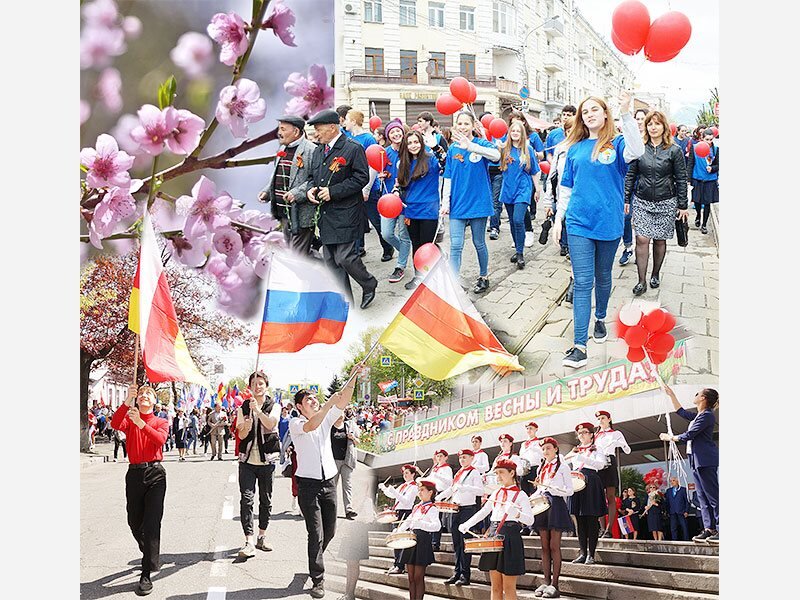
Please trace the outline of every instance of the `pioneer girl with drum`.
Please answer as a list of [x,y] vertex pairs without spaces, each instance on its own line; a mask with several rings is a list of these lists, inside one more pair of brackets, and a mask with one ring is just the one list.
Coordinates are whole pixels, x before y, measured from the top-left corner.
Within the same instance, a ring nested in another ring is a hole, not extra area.
[[[402,520],[407,518],[410,514],[413,508],[418,492],[417,483],[414,479],[420,475],[419,469],[415,465],[405,464],[401,469],[404,483],[396,488],[393,486],[385,486],[383,483],[379,484],[379,489],[387,496],[396,500],[392,509],[396,514],[395,520]],[[401,552],[395,549],[395,557],[394,564],[387,574],[401,574],[405,572],[405,566],[401,561]],[[380,521],[381,514],[377,517]]]
[[482,475],[490,470],[490,465],[488,457],[485,451],[481,449],[482,441],[482,436],[476,435],[471,437],[472,448],[474,455],[472,466]]
[[549,502],[550,508],[535,515],[534,528],[539,531],[542,547],[542,561],[545,583],[535,590],[534,595],[538,597],[555,598],[559,597],[558,586],[562,563],[561,542],[562,532],[572,531],[572,523],[565,498],[573,496],[573,487],[570,466],[559,453],[558,443],[552,436],[541,441],[543,456],[535,483],[537,490],[535,497],[541,495]]
[[501,459],[495,463],[495,469],[502,487],[492,493],[484,507],[458,528],[465,535],[472,526],[478,523],[487,515],[491,514],[491,524],[488,539],[495,539],[500,543],[498,536],[502,536],[502,548],[498,551],[481,553],[478,569],[489,572],[491,583],[491,600],[517,600],[516,587],[517,577],[525,573],[524,547],[520,531],[523,525],[531,526],[534,519],[528,496],[517,486],[515,476],[517,464],[509,460]]
[[519,455],[513,452],[513,448],[514,438],[509,434],[502,434],[498,437],[501,448],[501,452],[495,459],[492,468],[494,470],[500,460],[509,460],[515,463],[516,467],[515,474],[520,477],[521,477],[528,472],[529,465],[526,465],[521,459]]
[[[595,416],[598,420],[599,426],[595,435],[595,444],[602,453],[608,456],[606,466],[598,472],[604,487],[608,511],[608,523],[602,536],[606,538],[612,537],[611,531],[614,523],[616,523],[617,515],[616,494],[620,486],[617,456],[617,449],[620,449],[627,454],[631,454],[631,449],[627,443],[623,434],[619,431],[613,429],[610,412],[601,410],[596,412]],[[603,528],[602,518],[599,526]]]
[[[451,487],[453,480],[453,471],[447,461],[449,455],[447,451],[443,449],[438,449],[433,456],[433,466],[430,473],[429,478],[435,482],[438,489],[442,490]],[[447,530],[447,526],[451,520],[450,515],[440,514],[441,520],[441,530],[433,534],[433,545],[434,551],[440,551],[441,532]]]
[[399,525],[395,533],[401,533],[405,531],[412,531],[416,537],[416,544],[403,550],[401,559],[407,568],[409,584],[409,600],[418,600],[423,598],[425,591],[425,583],[424,579],[426,567],[435,561],[432,540],[432,535],[441,527],[438,510],[434,504],[433,499],[437,489],[437,483],[429,479],[421,479],[417,481],[418,487],[418,495],[421,502],[416,505],[407,519]]
[[578,471],[584,475],[586,487],[569,498],[570,513],[576,517],[580,550],[580,554],[572,563],[595,564],[595,552],[599,535],[599,523],[598,518],[607,512],[605,493],[598,471],[606,465],[606,456],[594,445],[594,426],[590,423],[581,423],[575,427],[580,444],[564,457],[571,461],[573,470]]

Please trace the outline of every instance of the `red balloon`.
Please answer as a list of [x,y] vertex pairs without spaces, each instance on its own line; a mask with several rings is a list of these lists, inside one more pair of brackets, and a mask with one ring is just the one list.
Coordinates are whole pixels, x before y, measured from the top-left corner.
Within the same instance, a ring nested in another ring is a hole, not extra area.
[[652,336],[648,341],[647,346],[648,350],[658,354],[666,354],[675,346],[675,339],[671,334],[665,333],[660,333]]
[[699,157],[703,158],[707,157],[710,153],[710,147],[708,143],[702,141],[694,145],[695,152]]
[[383,171],[387,163],[385,149],[381,146],[377,144],[373,144],[368,147],[365,152],[367,157],[368,163],[371,168],[379,172]]
[[630,327],[623,337],[630,348],[641,348],[647,340],[649,333],[647,329],[640,325],[635,325],[637,326]]
[[623,47],[617,46],[624,54],[635,54],[645,45],[651,25],[649,12],[646,6],[637,0],[626,0],[616,7],[612,15],[612,42],[614,34]]
[[655,309],[642,317],[641,325],[645,327],[650,333],[655,333],[663,325],[665,318],[665,312],[660,309]]
[[616,317],[615,323],[615,327],[616,337],[619,339],[624,339],[625,334],[630,327],[626,325],[619,320],[619,316]]
[[491,123],[495,118],[491,113],[488,113],[481,118],[481,123],[484,128],[484,129],[488,131],[489,126]]
[[632,347],[628,349],[627,357],[630,362],[641,362],[645,357],[645,351],[641,348]]
[[442,254],[439,249],[434,243],[426,243],[419,248],[415,253],[413,258],[415,268],[419,271],[426,272],[430,270]]
[[656,353],[654,352],[649,354],[650,362],[655,365],[659,365],[666,361],[667,357],[667,353]]
[[629,47],[625,44],[617,37],[616,33],[612,29],[611,35],[611,39],[613,43],[623,54],[632,56],[636,54],[639,50],[639,49]]
[[654,20],[650,27],[644,47],[644,52],[647,59],[653,62],[664,62],[673,58],[683,49],[690,39],[692,28],[689,19],[684,14],[677,11],[672,11],[664,14]]
[[460,110],[464,103],[450,94],[445,94],[436,99],[436,107],[438,112],[444,115],[451,115]]
[[538,163],[541,170],[541,171],[547,175],[550,173],[551,167],[550,163],[547,161],[542,161]]
[[469,100],[466,102],[470,104],[474,103],[477,98],[477,89],[475,85],[471,82],[469,82],[469,91],[470,89]]
[[655,333],[669,333],[674,328],[676,324],[676,320],[674,316],[670,313],[662,308],[661,310],[665,313],[665,318],[664,322],[660,328]]
[[369,124],[370,130],[374,131],[380,127],[382,123],[382,119],[378,116],[372,116],[369,120]]
[[506,122],[501,118],[494,118],[489,125],[488,129],[492,136],[497,138],[501,138],[506,134],[508,130],[508,126]]
[[711,128],[713,132],[715,137],[717,137],[719,133],[719,129],[715,126],[712,126]]
[[384,194],[379,198],[377,206],[379,214],[386,218],[396,218],[401,214],[403,207],[400,197],[395,194]]
[[449,87],[451,95],[463,103],[469,103],[471,94],[470,83],[468,80],[463,77],[455,77],[450,83]]
[[670,127],[671,136],[672,134],[674,137],[677,133],[677,128],[675,124],[673,123],[671,123],[669,127]]

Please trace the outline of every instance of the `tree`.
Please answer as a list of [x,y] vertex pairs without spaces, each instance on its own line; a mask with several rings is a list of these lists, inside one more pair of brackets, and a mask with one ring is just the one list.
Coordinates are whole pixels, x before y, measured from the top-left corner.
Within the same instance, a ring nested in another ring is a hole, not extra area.
[[645,489],[644,479],[641,473],[632,467],[623,467],[621,470],[621,479],[622,489],[632,488],[636,491],[637,495],[644,495]]
[[343,384],[336,373],[333,378],[328,387],[328,395],[332,395],[340,390]]
[[719,118],[716,116],[714,111],[715,107],[719,102],[719,94],[717,88],[712,89],[714,90],[710,90],[711,97],[707,105],[698,111],[696,119],[699,126],[705,126],[707,127],[719,125]]
[[[107,369],[107,376],[114,382],[134,382],[133,368],[135,336],[127,327],[129,298],[137,262],[136,253],[121,256],[103,255],[86,264],[81,273],[80,286],[80,429],[81,451],[88,451],[88,417],[87,406],[90,390],[90,374],[93,369],[103,367]],[[180,326],[192,357],[200,370],[207,375],[212,372],[216,352],[242,344],[255,343],[256,337],[246,324],[235,318],[211,308],[216,292],[216,285],[212,280],[174,264],[167,263],[165,269]],[[140,360],[135,380],[139,382],[145,380],[144,368]]]

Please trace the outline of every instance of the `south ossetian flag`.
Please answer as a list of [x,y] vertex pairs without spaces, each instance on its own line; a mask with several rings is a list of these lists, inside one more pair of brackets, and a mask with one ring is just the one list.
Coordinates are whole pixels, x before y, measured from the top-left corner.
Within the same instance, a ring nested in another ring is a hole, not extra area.
[[266,297],[259,341],[259,353],[292,353],[314,343],[334,344],[341,339],[348,315],[349,305],[337,279],[322,262],[301,257],[291,251],[280,250],[275,252],[270,263]]
[[148,211],[145,211],[140,242],[139,259],[130,298],[128,325],[131,330],[139,335],[143,361],[149,382],[177,381],[197,383],[210,389],[210,384],[196,366],[190,355],[184,338],[180,330],[175,309],[161,258],[161,253]]
[[450,270],[447,262],[441,256],[431,270],[381,336],[380,343],[421,374],[435,380],[444,380],[474,368],[487,365],[504,375],[511,371],[523,370],[516,356],[507,352],[475,308]]

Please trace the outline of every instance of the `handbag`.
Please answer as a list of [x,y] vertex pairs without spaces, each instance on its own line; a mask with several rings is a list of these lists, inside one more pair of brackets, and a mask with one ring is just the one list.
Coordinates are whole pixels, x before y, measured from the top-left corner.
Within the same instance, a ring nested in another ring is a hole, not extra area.
[[679,247],[684,247],[688,246],[688,242],[689,226],[687,221],[679,218],[677,218],[675,222],[675,229],[677,237],[677,242]]

